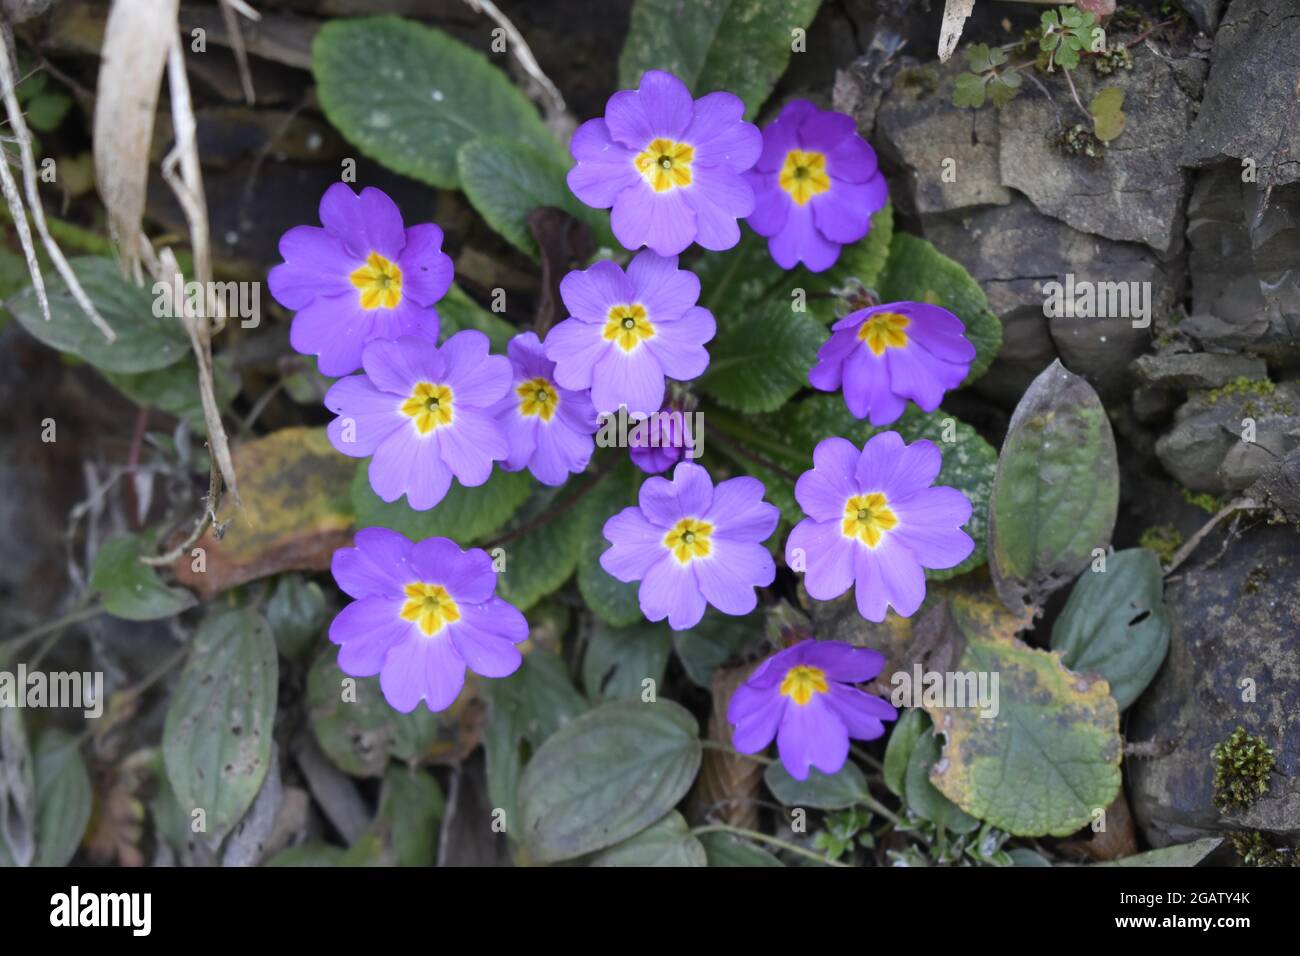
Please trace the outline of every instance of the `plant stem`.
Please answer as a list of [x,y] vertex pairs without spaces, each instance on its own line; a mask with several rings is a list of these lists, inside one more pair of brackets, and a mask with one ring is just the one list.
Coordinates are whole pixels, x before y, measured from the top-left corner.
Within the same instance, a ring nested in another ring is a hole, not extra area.
[[824,856],[775,837],[756,831],[724,824],[709,824],[692,829],[691,833],[696,836],[710,832],[723,832],[772,845],[830,867],[850,868],[849,864],[831,860]]
[[46,622],[21,634],[10,641],[0,645],[0,649],[8,653],[15,653],[27,644],[42,636],[97,617],[105,612],[102,606],[95,604],[86,607],[84,599],[62,616]]
[[736,758],[750,760],[765,765],[770,765],[774,763],[774,759],[757,754],[744,754],[737,751],[731,746],[721,742],[709,739],[701,739],[700,743],[703,748],[720,752]]

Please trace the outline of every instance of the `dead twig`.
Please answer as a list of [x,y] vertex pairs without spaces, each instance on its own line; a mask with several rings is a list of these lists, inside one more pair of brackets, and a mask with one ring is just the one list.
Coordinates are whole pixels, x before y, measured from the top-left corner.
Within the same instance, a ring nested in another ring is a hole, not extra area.
[[1229,503],[1208,521],[1179,548],[1164,571],[1166,578],[1184,563],[1206,537],[1226,518],[1239,512],[1253,510],[1258,506],[1252,499],[1242,498]]

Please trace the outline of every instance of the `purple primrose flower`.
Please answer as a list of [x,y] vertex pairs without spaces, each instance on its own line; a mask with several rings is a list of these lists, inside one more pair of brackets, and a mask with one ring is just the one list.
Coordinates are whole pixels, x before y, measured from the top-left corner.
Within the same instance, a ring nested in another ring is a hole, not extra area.
[[572,271],[562,279],[559,291],[571,317],[552,328],[545,339],[545,356],[556,363],[555,379],[562,388],[578,391],[591,388],[591,399],[597,413],[616,412],[620,405],[626,405],[630,414],[657,412],[664,400],[666,376],[680,381],[695,378],[704,372],[710,359],[703,345],[713,338],[717,327],[710,311],[697,306],[701,282],[692,272],[677,269],[677,257],[666,258],[645,250],[631,260],[626,272],[610,260],[598,262],[585,271]]
[[411,509],[428,510],[446,495],[453,475],[465,486],[481,486],[490,476],[493,461],[505,459],[509,450],[507,439],[491,410],[511,386],[511,365],[506,357],[488,355],[488,336],[475,330],[464,330],[450,337],[440,348],[425,339],[409,336],[394,340],[374,340],[366,346],[363,355],[364,374],[339,379],[324,397],[327,408],[338,416],[326,430],[335,449],[352,457],[373,457],[369,467],[370,485],[380,498],[391,503],[405,494]]
[[777,508],[763,500],[764,486],[756,478],[736,477],[714,486],[705,468],[686,461],[676,465],[672,480],[650,476],[640,487],[639,505],[626,508],[606,521],[603,532],[612,545],[599,559],[604,570],[623,582],[640,581],[639,605],[649,621],[668,619],[670,627],[677,630],[693,627],[702,618],[707,602],[728,615],[745,615],[757,606],[755,588],[772,584],[776,566],[762,542],[774,532],[779,516]]
[[329,640],[341,646],[337,663],[344,673],[355,676],[379,676],[384,697],[397,710],[410,713],[423,698],[429,711],[443,711],[455,701],[462,688],[467,667],[481,676],[499,678],[512,674],[522,662],[516,645],[528,638],[528,625],[522,613],[494,594],[497,578],[490,556],[480,548],[463,551],[448,538],[435,537],[414,543],[395,531],[376,527],[359,530],[352,548],[337,549],[332,558],[332,573],[340,588],[354,599],[331,622]]
[[443,231],[433,223],[404,228],[401,215],[393,200],[377,188],[365,188],[358,196],[344,183],[335,183],[326,190],[318,208],[323,227],[297,226],[282,235],[278,249],[286,261],[270,269],[267,286],[280,305],[296,312],[290,331],[291,346],[300,353],[318,356],[319,372],[332,378],[354,372],[361,365],[363,348],[369,341],[417,334],[436,342],[440,322],[434,304],[447,293],[453,278],[452,260],[442,252]]
[[808,639],[779,652],[764,661],[732,695],[726,716],[733,727],[732,741],[737,752],[751,754],[762,750],[776,738],[780,758],[788,773],[797,780],[806,780],[811,766],[829,775],[840,771],[848,756],[850,739],[872,740],[884,735],[883,721],[897,719],[897,710],[887,702],[852,686],[877,676],[885,662],[880,652],[839,642]]
[[509,453],[502,467],[515,472],[526,466],[535,478],[546,485],[561,485],[569,475],[585,469],[595,449],[593,435],[597,428],[596,415],[586,392],[563,389],[555,383],[555,364],[547,359],[540,341],[532,331],[514,336],[508,344],[508,354],[513,370],[513,386],[495,406],[494,412],[509,441]]
[[958,387],[966,378],[977,350],[966,337],[963,320],[940,306],[916,302],[895,302],[860,310],[837,321],[832,327],[832,336],[819,348],[817,364],[810,370],[809,381],[813,387],[826,392],[842,389],[846,405],[856,418],[868,418],[874,426],[888,425],[900,418],[910,398],[926,413],[937,409],[946,391]]
[[974,542],[961,528],[971,518],[972,504],[961,491],[947,486],[931,487],[942,465],[939,448],[927,439],[907,445],[898,433],[887,430],[870,438],[862,450],[840,436],[824,439],[814,448],[814,468],[799,476],[794,496],[807,517],[795,526],[786,541],[786,562],[793,568],[805,570],[805,588],[817,600],[835,599],[856,583],[856,603],[861,616],[876,623],[884,620],[889,605],[904,618],[917,612],[926,591],[925,568],[944,569],[958,565],[973,552]]
[[709,250],[725,250],[737,244],[740,236],[738,221],[754,210],[754,195],[742,174],[756,163],[763,145],[759,129],[743,120],[744,102],[729,92],[713,92],[695,101],[682,81],[670,74],[652,69],[643,75],[639,89],[616,92],[607,102],[605,116],[584,122],[573,135],[569,149],[577,164],[568,174],[568,186],[583,203],[594,208],[612,208],[611,227],[618,241],[631,250],[646,246],[663,256],[675,256],[694,242]]
[[855,121],[845,114],[821,110],[806,100],[792,100],[763,132],[763,150],[754,168],[745,174],[755,194],[755,207],[747,222],[757,233],[768,238],[770,254],[780,267],[790,269],[800,262],[813,272],[821,272],[836,263],[842,246],[860,240],[869,232],[872,215],[888,202],[887,184],[879,171],[875,151],[857,134]]

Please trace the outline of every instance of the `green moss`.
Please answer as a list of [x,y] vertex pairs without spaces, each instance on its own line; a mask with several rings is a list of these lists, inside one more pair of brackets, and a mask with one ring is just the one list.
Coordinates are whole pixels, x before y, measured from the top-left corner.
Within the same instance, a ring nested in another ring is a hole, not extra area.
[[1230,835],[1230,843],[1246,865],[1260,867],[1293,867],[1300,866],[1300,855],[1294,849],[1274,847],[1259,830],[1246,833],[1235,833]]
[[1100,76],[1109,76],[1121,70],[1133,70],[1133,60],[1131,54],[1126,46],[1120,45],[1109,49],[1091,58],[1090,62],[1095,73]]
[[1183,542],[1183,537],[1173,524],[1166,524],[1151,527],[1145,530],[1139,539],[1139,545],[1152,551],[1157,555],[1162,564],[1169,564],[1176,552]]
[[918,66],[905,68],[900,70],[894,82],[903,91],[917,98],[930,95],[936,91],[939,85],[939,77],[936,70],[930,67]]
[[1056,143],[1059,149],[1068,155],[1083,156],[1097,160],[1104,159],[1106,146],[1086,125],[1077,124],[1062,131],[1056,139]]
[[1244,728],[1239,726],[1228,739],[1215,745],[1211,753],[1215,764],[1214,783],[1214,804],[1222,812],[1247,809],[1269,789],[1270,775],[1276,766],[1276,756],[1262,737],[1248,734]]
[[1223,508],[1223,502],[1218,498],[1208,493],[1195,493],[1183,487],[1182,494],[1184,499],[1187,503],[1198,507],[1212,515],[1217,513]]
[[1247,594],[1256,594],[1260,589],[1270,578],[1270,573],[1268,569],[1261,566],[1257,566],[1248,573],[1243,584],[1243,592]]
[[1270,379],[1252,379],[1242,376],[1207,394],[1206,399],[1210,404],[1217,404],[1219,400],[1226,397],[1247,396],[1272,396],[1276,390],[1276,386]]

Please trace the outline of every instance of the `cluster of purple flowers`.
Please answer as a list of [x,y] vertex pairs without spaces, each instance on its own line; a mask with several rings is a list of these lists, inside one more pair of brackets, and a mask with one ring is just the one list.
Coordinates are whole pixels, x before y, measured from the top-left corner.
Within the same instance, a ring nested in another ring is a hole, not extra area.
[[[454,271],[436,224],[405,227],[397,205],[379,189],[331,185],[320,203],[321,226],[300,226],[284,234],[268,286],[279,303],[295,312],[290,343],[337,380],[326,396],[329,441],[344,455],[369,459],[369,484],[380,498],[426,511],[444,500],[453,478],[469,488],[487,482],[495,465],[556,486],[588,466],[602,413],[654,414],[664,406],[668,380],[691,381],[706,371],[716,319],[699,305],[700,281],[677,260],[693,243],[711,251],[735,247],[745,218],[782,268],[828,269],[845,245],[862,239],[888,194],[874,154],[848,117],[796,99],[763,132],[743,120],[744,103],[727,91],[694,98],[676,76],[650,70],[637,88],[611,96],[604,116],[584,123],[571,138],[570,190],[591,207],[610,209],[613,234],[634,255],[626,265],[604,260],[565,276],[559,288],[569,315],[542,339],[530,331],[514,336],[504,356],[490,354],[487,335],[467,329],[442,340],[436,304],[450,289]],[[365,528],[333,558],[333,574],[352,599],[330,626],[344,673],[378,676],[386,699],[398,710],[447,708],[459,695],[467,669],[491,678],[516,670],[529,627],[521,612],[495,595],[495,575],[488,554],[439,537],[416,542],[382,528]],[[956,489],[931,487],[939,468],[938,448],[887,431],[859,450],[841,437],[823,440],[795,492],[806,515],[787,540],[786,557],[816,599],[835,598],[854,583],[862,616],[881,621],[888,607],[910,616],[924,597],[924,569],[955,566],[973,546],[961,529],[972,509]],[[601,567],[618,580],[636,583],[644,616],[679,630],[697,625],[708,605],[728,615],[748,615],[777,572],[766,542],[780,520],[760,481],[746,476],[714,483],[704,468],[669,451],[635,448],[631,456],[645,471],[673,471],[644,481],[636,504],[607,519]],[[872,739],[896,713],[891,706],[851,686],[878,674],[884,659],[875,651],[811,639],[768,658],[734,696],[729,710],[737,750],[754,753],[775,739],[788,771],[803,780],[812,766],[832,773],[845,762],[849,738]],[[814,388],[842,391],[852,413],[877,425],[893,422],[911,399],[928,412],[964,378],[974,354],[959,318],[936,306],[904,301],[864,310],[839,321],[809,377]]]

